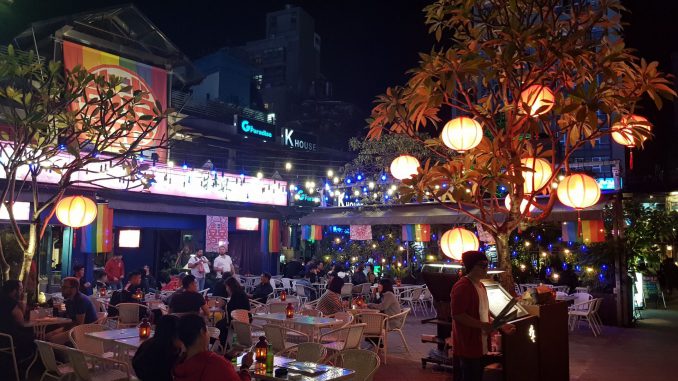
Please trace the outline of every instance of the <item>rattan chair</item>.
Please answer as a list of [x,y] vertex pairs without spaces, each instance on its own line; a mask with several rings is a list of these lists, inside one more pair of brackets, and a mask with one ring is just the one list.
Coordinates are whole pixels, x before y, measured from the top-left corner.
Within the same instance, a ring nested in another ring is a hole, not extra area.
[[60,352],[65,356],[67,356],[67,351],[69,348],[65,346],[39,340],[35,340],[38,352],[45,369],[40,379],[41,381],[48,377],[58,380],[62,380],[66,378],[72,378],[75,376],[74,371],[71,365],[62,363],[57,360],[55,352]]
[[[373,345],[375,352],[377,355],[384,340],[386,333],[386,322],[390,316],[382,313],[375,313],[371,312],[369,313],[361,313],[356,315],[355,320],[357,322],[366,324],[363,334],[363,338],[370,338],[377,341]],[[386,365],[386,358],[384,355],[384,362]]]
[[334,352],[338,352],[349,349],[359,349],[363,336],[366,325],[364,322],[359,324],[351,325],[330,331],[320,336],[320,343],[327,349]]
[[288,336],[294,336],[295,339],[305,341],[309,341],[309,336],[302,332],[287,327],[283,327],[278,325],[266,324],[263,328],[265,335],[272,347],[275,354],[276,354],[296,344],[288,341]]
[[293,358],[298,361],[305,362],[322,363],[327,355],[327,349],[322,344],[310,342],[302,343],[290,347],[276,354],[278,356]]
[[105,349],[103,341],[92,338],[86,335],[88,333],[105,331],[109,329],[108,327],[98,324],[83,324],[72,328],[69,332],[69,339],[74,344],[75,348],[87,353],[97,355],[108,358],[112,358],[115,354],[113,352],[107,351]]
[[343,368],[354,370],[355,372],[350,379],[352,381],[372,381],[373,377],[380,365],[380,360],[377,354],[373,352],[359,349],[351,349],[338,353],[339,365]]
[[135,303],[120,303],[115,306],[118,310],[118,318],[117,322],[118,328],[126,328],[133,327],[137,326],[140,322],[140,315],[142,310],[144,315],[148,316],[150,311],[147,306],[141,304]]
[[[404,335],[402,329],[406,321],[407,316],[411,310],[408,307],[401,312],[397,314],[390,316],[385,323],[386,331],[384,338],[384,355],[385,357],[388,349],[387,341],[388,343],[388,332],[395,332],[399,334],[401,338],[403,344],[407,352],[410,353],[410,350]],[[386,361],[383,362],[386,363]]]

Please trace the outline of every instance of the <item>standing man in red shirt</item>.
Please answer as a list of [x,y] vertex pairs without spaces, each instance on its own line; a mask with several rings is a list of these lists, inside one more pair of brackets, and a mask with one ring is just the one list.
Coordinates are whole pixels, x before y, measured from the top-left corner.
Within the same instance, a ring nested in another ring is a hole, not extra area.
[[[455,358],[458,362],[460,369],[454,373],[460,375],[460,381],[482,381],[484,366],[484,357],[488,351],[488,336],[493,330],[489,309],[489,303],[486,290],[481,281],[487,277],[488,260],[484,253],[476,251],[469,251],[462,254],[462,260],[467,274],[456,282],[451,293],[451,308],[453,320],[453,349]],[[513,325],[507,324],[500,328],[506,333],[511,333],[516,330]]]
[[125,269],[121,254],[113,254],[113,257],[106,262],[104,270],[107,276],[109,287],[112,290],[122,289],[122,279],[125,273]]

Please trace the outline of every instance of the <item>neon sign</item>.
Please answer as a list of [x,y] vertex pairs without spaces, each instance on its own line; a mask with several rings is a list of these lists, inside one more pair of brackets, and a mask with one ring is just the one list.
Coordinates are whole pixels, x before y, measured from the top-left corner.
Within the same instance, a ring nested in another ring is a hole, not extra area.
[[535,325],[530,325],[529,328],[528,332],[528,336],[531,341],[531,342],[536,343],[536,332],[534,326]]
[[253,135],[264,138],[269,138],[269,139],[273,137],[273,132],[265,129],[261,127],[255,127],[249,120],[243,119],[240,124],[240,131],[246,135]]

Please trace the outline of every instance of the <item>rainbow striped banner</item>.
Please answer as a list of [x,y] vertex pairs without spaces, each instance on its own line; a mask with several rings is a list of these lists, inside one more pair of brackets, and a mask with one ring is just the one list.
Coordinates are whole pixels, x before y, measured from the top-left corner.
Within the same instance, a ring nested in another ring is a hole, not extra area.
[[97,216],[94,222],[86,226],[81,228],[81,252],[86,253],[108,253],[113,251],[113,209],[109,208],[107,204],[97,204]]
[[562,231],[562,242],[575,242],[579,240],[578,233],[578,228],[577,221],[566,221],[561,223]]
[[[132,97],[134,91],[141,90],[144,94],[134,110],[137,115],[154,115],[152,111],[156,106],[157,101],[163,110],[167,107],[167,70],[147,65],[121,57],[70,42],[64,40],[63,45],[64,66],[67,71],[71,71],[78,65],[96,75],[110,76],[114,75],[123,79],[123,83],[131,87],[128,93],[120,93],[120,97]],[[166,149],[154,149],[164,138],[167,132],[166,122],[164,119],[153,131],[145,136],[139,143],[140,148],[147,147],[158,154],[160,162],[165,162],[167,157]],[[136,136],[133,130],[128,137],[120,137],[120,144],[112,144],[109,150],[116,152],[125,144],[129,144],[136,140]],[[97,88],[84,89],[89,96],[97,96]],[[77,109],[83,105],[75,101],[72,108]],[[148,121],[139,121],[138,123],[152,123]],[[123,119],[120,123],[124,123]]]
[[402,241],[430,242],[431,236],[431,228],[429,224],[409,224],[405,225],[402,225]]
[[261,234],[260,244],[261,252],[266,254],[271,253],[276,253],[280,252],[281,248],[281,228],[279,220],[275,220],[261,219],[261,226],[260,230]]
[[317,241],[322,240],[322,226],[318,225],[303,225],[302,227],[302,231],[301,235],[302,239],[307,240],[313,240]]
[[582,220],[581,225],[583,241],[585,243],[605,242],[605,231],[604,224],[603,220]]

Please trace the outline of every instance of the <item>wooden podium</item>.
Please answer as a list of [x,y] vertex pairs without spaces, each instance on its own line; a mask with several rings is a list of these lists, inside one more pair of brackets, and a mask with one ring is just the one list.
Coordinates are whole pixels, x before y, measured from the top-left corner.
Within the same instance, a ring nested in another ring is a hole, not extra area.
[[539,381],[569,381],[569,343],[568,320],[568,306],[566,302],[557,302],[553,304],[528,306],[523,306],[532,315],[538,317],[536,332],[538,349]]

